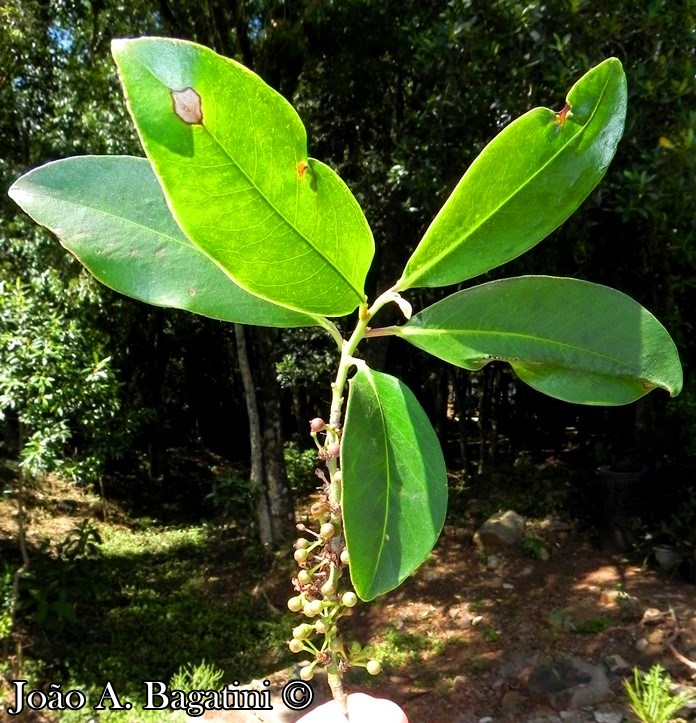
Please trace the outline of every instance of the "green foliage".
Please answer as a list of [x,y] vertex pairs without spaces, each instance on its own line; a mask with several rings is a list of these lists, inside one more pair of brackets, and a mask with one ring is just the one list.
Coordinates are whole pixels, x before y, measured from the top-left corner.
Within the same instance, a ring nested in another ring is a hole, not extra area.
[[[397,288],[402,290],[417,286],[440,286],[452,284],[480,275],[523,253],[545,237],[571,215],[601,179],[610,163],[623,130],[626,107],[626,80],[620,62],[613,57],[593,69],[570,89],[564,109],[559,114],[547,108],[534,109],[507,126],[478,156],[430,226],[408,263]],[[542,213],[530,214],[530,209],[543,209]]]
[[189,664],[181,666],[178,670],[172,677],[170,683],[170,688],[187,692],[193,691],[210,690],[215,690],[219,688],[225,672],[212,664],[208,664],[203,660],[197,665]]
[[424,635],[412,633],[392,627],[388,627],[383,634],[381,639],[374,645],[374,655],[388,668],[400,668],[420,664],[426,655],[433,652],[437,642]]
[[290,488],[294,491],[306,493],[315,490],[320,483],[315,473],[317,461],[317,452],[316,448],[304,450],[300,449],[298,445],[290,442],[284,449],[284,456]]
[[89,519],[75,525],[57,546],[54,554],[48,541],[43,541],[39,549],[40,555],[22,578],[20,609],[23,619],[31,620],[43,629],[54,632],[63,630],[65,626],[77,621],[77,608],[97,599],[104,591],[106,585],[99,575],[102,543],[100,533]]
[[346,539],[350,554],[352,582],[362,599],[369,600],[396,587],[416,569],[430,553],[444,524],[447,502],[446,469],[440,445],[427,417],[410,390],[398,379],[360,365],[351,382],[341,454],[343,477],[343,515]]
[[11,608],[13,596],[13,579],[15,572],[14,568],[4,560],[0,573],[0,643],[12,633],[12,623]]
[[640,723],[668,723],[672,720],[679,710],[695,697],[693,693],[683,691],[674,696],[671,691],[672,683],[670,677],[659,664],[654,664],[647,673],[643,674],[635,666],[633,681],[624,680],[624,687],[628,696],[631,710]]
[[[399,335],[456,365],[476,370],[495,357],[509,361],[521,379],[550,395],[585,404],[625,404],[660,386],[674,395],[682,388],[681,368],[675,345],[656,319],[627,296],[594,284],[556,277],[522,277],[463,290],[418,313],[403,326],[375,328],[374,319],[383,307],[393,303],[408,320],[413,312],[410,301],[399,294],[413,287],[448,285],[473,278],[526,251],[570,216],[602,178],[622,136],[627,101],[626,82],[620,61],[612,57],[586,73],[572,88],[562,110],[535,109],[507,127],[489,143],[457,186],[411,256],[399,280],[368,305],[364,284],[374,251],[371,233],[359,204],[335,172],[307,155],[305,128],[291,106],[251,71],[196,44],[157,38],[114,41],[112,48],[129,108],[150,164],[127,157],[85,161],[76,176],[74,160],[37,169],[15,183],[9,194],[39,222],[50,227],[110,285],[153,303],[173,305],[230,320],[236,317],[225,306],[225,286],[247,293],[247,321],[295,326],[299,315],[328,332],[340,351],[328,425],[321,420],[313,433],[328,472],[326,497],[313,514],[321,528],[316,543],[303,539],[294,556],[300,567],[293,606],[309,617],[321,616],[314,631],[327,634],[316,660],[330,651],[329,675],[339,676],[338,660],[351,661],[349,653],[332,647],[337,617],[355,601],[337,589],[343,533],[348,548],[351,579],[359,595],[367,601],[397,586],[426,559],[443,526],[447,497],[447,474],[437,436],[412,392],[398,378],[376,371],[354,356],[363,338]],[[199,308],[184,299],[198,293],[181,274],[194,258],[204,286],[220,283]],[[353,333],[346,340],[329,317],[347,315],[358,309]],[[124,273],[123,259],[146,259],[133,289]],[[132,221],[145,218],[144,233],[132,234]],[[67,207],[78,220],[75,225],[60,221]],[[352,369],[345,419],[343,424],[344,392]],[[145,194],[130,193],[131,176]],[[91,185],[103,185],[95,206]],[[110,199],[127,208],[114,215]],[[303,626],[294,646],[304,650]],[[154,267],[158,283],[150,290]],[[304,670],[309,678],[316,661]],[[165,237],[153,243],[162,228]]]
[[232,469],[228,469],[217,475],[214,480],[211,492],[206,496],[206,500],[212,503],[216,513],[220,517],[227,520],[233,520],[243,533],[248,532],[250,527],[253,526],[254,512],[258,491],[251,483],[248,477],[243,475]]
[[[165,63],[162,42],[154,38],[131,41],[115,41],[112,48],[129,106],[142,141],[168,197],[178,223],[195,244],[243,287],[260,297],[306,313],[336,316],[348,314],[365,300],[363,286],[374,248],[371,233],[361,209],[346,186],[331,169],[307,156],[305,129],[292,106],[245,67],[194,44],[169,42]],[[192,119],[177,110],[177,94],[192,88],[189,103],[196,111]],[[189,183],[181,183],[188,175],[196,177]]]
[[23,468],[31,474],[59,471],[73,480],[94,482],[108,461],[121,455],[128,441],[129,427],[119,416],[119,384],[110,365],[110,359],[104,356],[105,337],[89,322],[94,313],[94,300],[87,278],[78,278],[66,293],[58,273],[48,270],[28,283],[0,281],[0,419],[5,422],[6,433],[18,439]]
[[[89,156],[70,158],[49,164],[26,175],[14,185],[14,196],[30,215],[35,207],[42,216],[42,222],[61,236],[64,245],[102,282],[122,293],[152,304],[184,309],[196,313],[233,322],[288,326],[314,324],[312,319],[262,301],[241,289],[208,257],[200,253],[174,221],[152,168],[146,159],[128,157]],[[94,236],[112,239],[105,265],[104,248],[94,247]],[[140,260],[138,264],[131,263],[134,256]]]
[[434,355],[470,370],[477,370],[494,358],[508,361],[521,379],[540,391],[566,401],[603,405],[622,404],[635,400],[657,386],[667,389],[675,396],[681,390],[682,374],[677,351],[668,333],[655,317],[629,297],[613,289],[574,279],[526,276],[490,282],[452,295],[417,314],[405,325],[394,330],[396,334]]

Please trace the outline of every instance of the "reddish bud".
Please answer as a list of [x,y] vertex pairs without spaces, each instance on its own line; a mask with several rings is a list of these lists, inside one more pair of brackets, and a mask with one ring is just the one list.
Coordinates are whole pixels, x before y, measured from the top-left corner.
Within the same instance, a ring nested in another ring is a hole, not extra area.
[[325,428],[325,421],[321,418],[318,417],[311,420],[309,424],[310,424],[310,430],[315,433],[320,432]]

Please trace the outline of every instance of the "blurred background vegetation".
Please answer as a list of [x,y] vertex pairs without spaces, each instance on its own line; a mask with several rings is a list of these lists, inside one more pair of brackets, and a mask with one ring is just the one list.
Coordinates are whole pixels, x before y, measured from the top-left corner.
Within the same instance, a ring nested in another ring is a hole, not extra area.
[[[559,274],[605,283],[633,296],[660,318],[677,342],[685,372],[685,391],[673,401],[658,392],[625,409],[581,408],[546,398],[518,383],[508,368],[493,363],[474,375],[405,349],[396,339],[373,340],[362,350],[377,368],[402,376],[423,403],[441,438],[450,468],[472,485],[502,482],[501,470],[518,462],[512,482],[524,488],[524,470],[552,456],[584,471],[611,464],[648,465],[654,490],[652,513],[668,516],[686,498],[696,461],[696,383],[690,373],[696,360],[696,225],[693,220],[696,111],[696,7],[693,0],[615,0],[263,0],[4,0],[0,6],[0,454],[12,471],[19,467],[35,480],[52,471],[140,514],[207,516],[254,517],[247,480],[254,463],[250,448],[249,402],[258,408],[256,463],[262,466],[262,486],[271,497],[288,487],[288,470],[297,496],[314,485],[307,420],[326,411],[335,359],[330,339],[317,330],[236,329],[213,320],[138,304],[96,284],[53,238],[24,216],[3,191],[30,167],[74,154],[141,153],[120,91],[109,50],[111,38],[150,34],[195,40],[248,65],[295,104],[308,130],[311,155],[332,165],[354,191],[372,227],[378,251],[369,280],[371,295],[390,286],[437,211],[476,154],[508,122],[535,105],[563,108],[565,92],[588,68],[612,54],[622,60],[628,77],[629,105],[625,135],[606,178],[572,219],[527,255],[488,275]],[[408,295],[417,309],[439,298],[437,290],[415,290]],[[226,472],[210,478],[199,470],[215,465]],[[252,385],[243,383],[240,370],[252,369]],[[10,491],[13,475],[8,472],[0,481]]]

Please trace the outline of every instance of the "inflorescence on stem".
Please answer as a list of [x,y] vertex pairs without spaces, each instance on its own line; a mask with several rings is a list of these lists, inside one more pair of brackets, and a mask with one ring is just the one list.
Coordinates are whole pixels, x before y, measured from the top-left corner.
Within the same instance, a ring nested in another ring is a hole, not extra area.
[[294,542],[294,558],[299,568],[292,582],[296,594],[287,601],[290,611],[301,613],[313,622],[302,623],[293,629],[293,636],[289,643],[290,650],[295,653],[307,652],[314,658],[299,671],[303,680],[311,679],[317,666],[324,666],[333,682],[332,688],[340,687],[340,679],[350,666],[363,666],[373,675],[378,675],[382,666],[373,656],[371,649],[356,641],[346,644],[339,633],[338,621],[351,613],[359,598],[344,580],[349,564],[349,556],[342,530],[340,498],[342,475],[337,463],[340,452],[340,430],[324,423],[323,419],[317,418],[310,421],[310,432],[318,447],[318,457],[325,462],[330,478],[321,469],[316,472],[324,483],[320,496],[310,507],[310,517],[315,530],[300,522],[296,528],[303,534]]

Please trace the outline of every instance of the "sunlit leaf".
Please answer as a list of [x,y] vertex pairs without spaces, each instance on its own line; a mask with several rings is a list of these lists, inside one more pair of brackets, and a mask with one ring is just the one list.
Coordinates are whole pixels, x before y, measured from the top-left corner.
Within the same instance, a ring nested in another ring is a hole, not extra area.
[[345,533],[350,556],[351,579],[359,596],[367,601],[396,587],[424,561],[434,546],[443,525],[447,502],[447,480],[445,464],[437,437],[425,413],[411,391],[397,378],[370,369],[363,363],[351,381],[342,443],[341,460],[343,475],[343,512]]
[[630,403],[658,386],[675,396],[682,388],[682,372],[677,350],[667,331],[653,315],[631,298],[611,288],[575,279],[538,276],[528,276],[495,281],[456,293],[417,314],[406,324],[391,331],[423,350],[460,367],[475,370],[495,359],[508,361],[521,379],[540,391],[557,398],[576,403],[610,405]]
[[316,319],[272,304],[241,289],[209,258],[190,242],[174,221],[148,159],[123,156],[84,156],[53,162],[33,170],[16,181],[8,193],[36,222],[47,227],[57,235],[66,249],[73,253],[98,280],[121,293],[152,304],[178,308],[227,321],[272,326],[305,326],[318,324]]
[[286,100],[245,67],[194,43],[165,39],[114,40],[112,48],[129,106],[145,149],[160,180],[176,220],[191,240],[216,261],[241,287],[268,300],[299,311],[331,316],[348,314],[365,301],[364,282],[374,251],[372,235],[359,205],[341,179],[326,165],[307,157],[306,132],[296,112]]
[[539,242],[572,214],[602,178],[614,154],[623,130],[626,108],[626,82],[621,63],[612,57],[592,69],[575,84],[568,94],[566,107],[559,113],[546,108],[534,109],[511,123],[477,157],[429,228],[408,262],[397,288],[402,290],[412,287],[449,285],[477,276],[518,256]]

